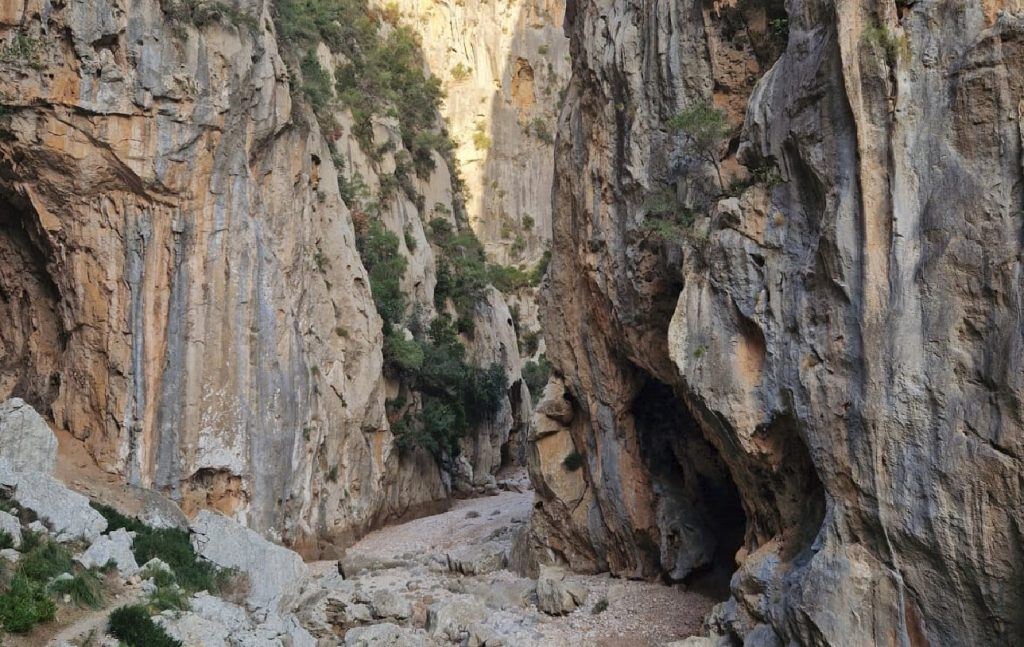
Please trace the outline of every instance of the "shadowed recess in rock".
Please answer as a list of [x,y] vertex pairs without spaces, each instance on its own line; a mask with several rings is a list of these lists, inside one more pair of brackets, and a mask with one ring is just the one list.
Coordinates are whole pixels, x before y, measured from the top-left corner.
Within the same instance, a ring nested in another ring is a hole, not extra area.
[[649,467],[654,493],[658,527],[637,543],[647,548],[655,569],[661,572],[666,581],[684,581],[719,599],[727,598],[729,579],[734,569],[734,558],[743,543],[746,519],[736,486],[718,452],[704,437],[696,420],[670,387],[650,377],[632,403],[642,457]]

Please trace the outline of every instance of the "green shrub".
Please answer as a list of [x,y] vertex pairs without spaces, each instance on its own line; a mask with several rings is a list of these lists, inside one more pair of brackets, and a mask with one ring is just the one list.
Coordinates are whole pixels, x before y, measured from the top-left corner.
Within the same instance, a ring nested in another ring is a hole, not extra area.
[[568,472],[576,471],[583,467],[584,463],[584,457],[579,452],[574,450],[567,455],[563,460],[563,466]]
[[119,529],[124,529],[130,532],[140,533],[149,531],[150,528],[137,519],[132,517],[127,516],[121,513],[113,507],[93,501],[90,505],[106,519],[107,523],[107,528],[106,532],[110,533]]
[[13,633],[26,633],[36,625],[53,619],[56,611],[56,606],[52,599],[48,596],[42,583],[34,581],[23,575],[18,574],[14,577],[6,591],[0,594],[0,623],[6,631]]
[[147,529],[137,534],[133,544],[133,552],[137,562],[143,564],[154,558],[159,558],[171,567],[179,584],[188,592],[204,590],[215,593],[219,590],[218,569],[214,564],[196,555],[190,543],[188,532],[175,528]]
[[383,353],[386,367],[394,373],[415,372],[423,368],[424,354],[422,345],[415,340],[407,340],[399,331],[391,330],[385,333]]
[[75,574],[71,579],[60,579],[52,582],[49,589],[54,593],[60,595],[69,595],[73,603],[81,607],[100,608],[104,602],[103,579],[100,573],[92,568]]
[[456,232],[444,218],[435,218],[429,222],[428,232],[430,241],[438,247],[435,295],[435,305],[442,310],[447,300],[451,300],[458,317],[456,324],[459,332],[473,333],[473,314],[477,304],[485,298],[487,285],[491,277],[482,245],[469,228]]
[[302,77],[301,89],[308,102],[322,124],[333,130],[333,118],[330,113],[335,94],[331,77],[321,65],[314,53],[310,51],[300,60],[300,69]]
[[451,69],[451,76],[456,81],[465,81],[471,76],[472,70],[466,66],[461,61]]
[[533,285],[533,275],[520,267],[508,266],[493,264],[488,267],[488,276],[490,283],[500,291],[504,293],[510,293]]
[[713,165],[716,171],[720,190],[725,188],[719,159],[723,144],[728,140],[733,131],[726,118],[726,114],[706,101],[695,103],[669,119],[668,124],[670,131],[680,134],[685,138],[692,153],[700,159]]
[[139,575],[141,580],[152,579],[155,585],[159,587],[164,586],[164,587],[177,584],[177,580],[173,573],[167,569],[150,566],[142,570]]
[[529,360],[523,365],[522,374],[534,402],[538,401],[549,379],[551,372],[551,364],[543,353],[537,361]]
[[40,39],[18,32],[11,41],[0,49],[0,63],[25,64],[34,69],[40,70],[44,67],[42,57],[43,45]]
[[14,541],[13,536],[9,533],[5,531],[0,530],[0,549],[9,549],[14,547]]
[[122,641],[129,647],[181,647],[181,643],[169,636],[163,628],[158,625],[150,618],[148,610],[142,605],[121,606],[109,615],[108,630],[110,634]]
[[597,615],[604,612],[608,609],[609,605],[607,598],[601,598],[596,602],[591,611],[592,615]]
[[29,553],[44,542],[45,537],[42,532],[37,532],[22,528],[22,541],[18,550],[23,554]]
[[[333,52],[342,54],[348,63],[336,69],[337,94],[341,103],[351,111],[355,124],[354,133],[367,154],[372,150],[372,121],[375,116],[394,114],[398,121],[403,144],[411,154],[416,173],[425,177],[434,167],[432,152],[450,149],[450,140],[437,131],[437,116],[442,94],[440,80],[424,71],[423,57],[416,34],[406,26],[395,24],[384,34],[365,0],[282,0],[275,5],[280,40],[295,60],[301,60],[315,50],[317,43],[322,40]],[[390,16],[397,21],[397,12]]]
[[530,279],[531,285],[538,286],[542,281],[547,271],[551,258],[551,252],[549,248],[548,250],[545,250],[541,258],[532,270]]
[[520,342],[521,354],[528,357],[532,357],[537,351],[539,347],[540,337],[540,333],[537,331],[524,331],[519,337]]
[[72,556],[69,551],[58,543],[48,540],[44,540],[22,556],[18,563],[17,571],[20,575],[37,582],[44,582],[62,573],[70,572],[73,566]]
[[138,564],[144,564],[154,558],[158,558],[167,564],[173,570],[175,581],[187,592],[206,590],[214,594],[219,590],[225,573],[223,569],[219,569],[212,563],[198,556],[191,545],[188,532],[177,528],[166,528],[156,529],[146,525],[137,519],[126,516],[111,507],[93,502],[92,506],[104,516],[108,523],[108,531],[124,528],[136,533],[133,545],[133,554]]
[[399,241],[397,235],[387,230],[379,221],[371,221],[368,225],[365,235],[357,237],[357,248],[369,275],[371,290],[377,310],[384,321],[384,330],[389,330],[392,325],[400,322],[405,312],[405,296],[400,285],[408,263],[399,250]]
[[157,612],[168,610],[184,610],[189,607],[187,594],[177,584],[171,584],[157,585],[150,595],[148,601],[149,609]]

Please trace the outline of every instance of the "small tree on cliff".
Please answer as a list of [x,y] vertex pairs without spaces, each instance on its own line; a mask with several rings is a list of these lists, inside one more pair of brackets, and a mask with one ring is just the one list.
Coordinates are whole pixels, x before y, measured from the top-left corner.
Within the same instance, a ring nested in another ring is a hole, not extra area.
[[719,160],[722,144],[733,134],[724,113],[707,102],[700,102],[690,106],[670,119],[667,125],[672,132],[680,134],[687,140],[688,146],[698,158],[713,165],[717,174],[720,190],[725,187]]

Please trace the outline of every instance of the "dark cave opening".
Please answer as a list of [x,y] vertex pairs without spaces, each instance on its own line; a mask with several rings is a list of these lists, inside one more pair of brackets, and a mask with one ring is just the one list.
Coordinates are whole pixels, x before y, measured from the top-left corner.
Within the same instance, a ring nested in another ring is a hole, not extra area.
[[61,360],[68,338],[59,313],[60,294],[47,267],[47,257],[30,228],[37,223],[37,217],[31,206],[18,196],[0,191],[0,321],[5,322],[0,328],[0,400],[19,396],[44,415],[48,415],[61,386]]
[[658,529],[646,541],[656,543],[658,567],[667,582],[684,582],[690,588],[722,601],[729,596],[729,581],[735,569],[735,555],[744,543],[747,520],[738,490],[717,450],[705,439],[698,422],[672,387],[649,377],[632,405],[641,453],[648,467],[656,497]]

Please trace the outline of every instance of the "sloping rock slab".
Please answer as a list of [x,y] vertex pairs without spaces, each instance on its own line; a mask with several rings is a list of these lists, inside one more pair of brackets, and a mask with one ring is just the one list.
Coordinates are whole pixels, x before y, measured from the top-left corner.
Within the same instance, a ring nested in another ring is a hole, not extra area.
[[250,587],[248,602],[253,608],[284,609],[294,601],[308,574],[308,569],[299,555],[293,551],[268,541],[258,534],[219,514],[204,510],[197,515],[190,525],[192,545],[199,555],[224,568],[235,568],[243,572],[249,577]]
[[55,539],[63,542],[81,538],[91,543],[97,539],[107,526],[107,522],[100,513],[93,509],[85,496],[72,491],[47,473],[17,471],[7,459],[0,458],[0,488],[9,491],[11,497],[23,507],[30,510],[43,520]]

